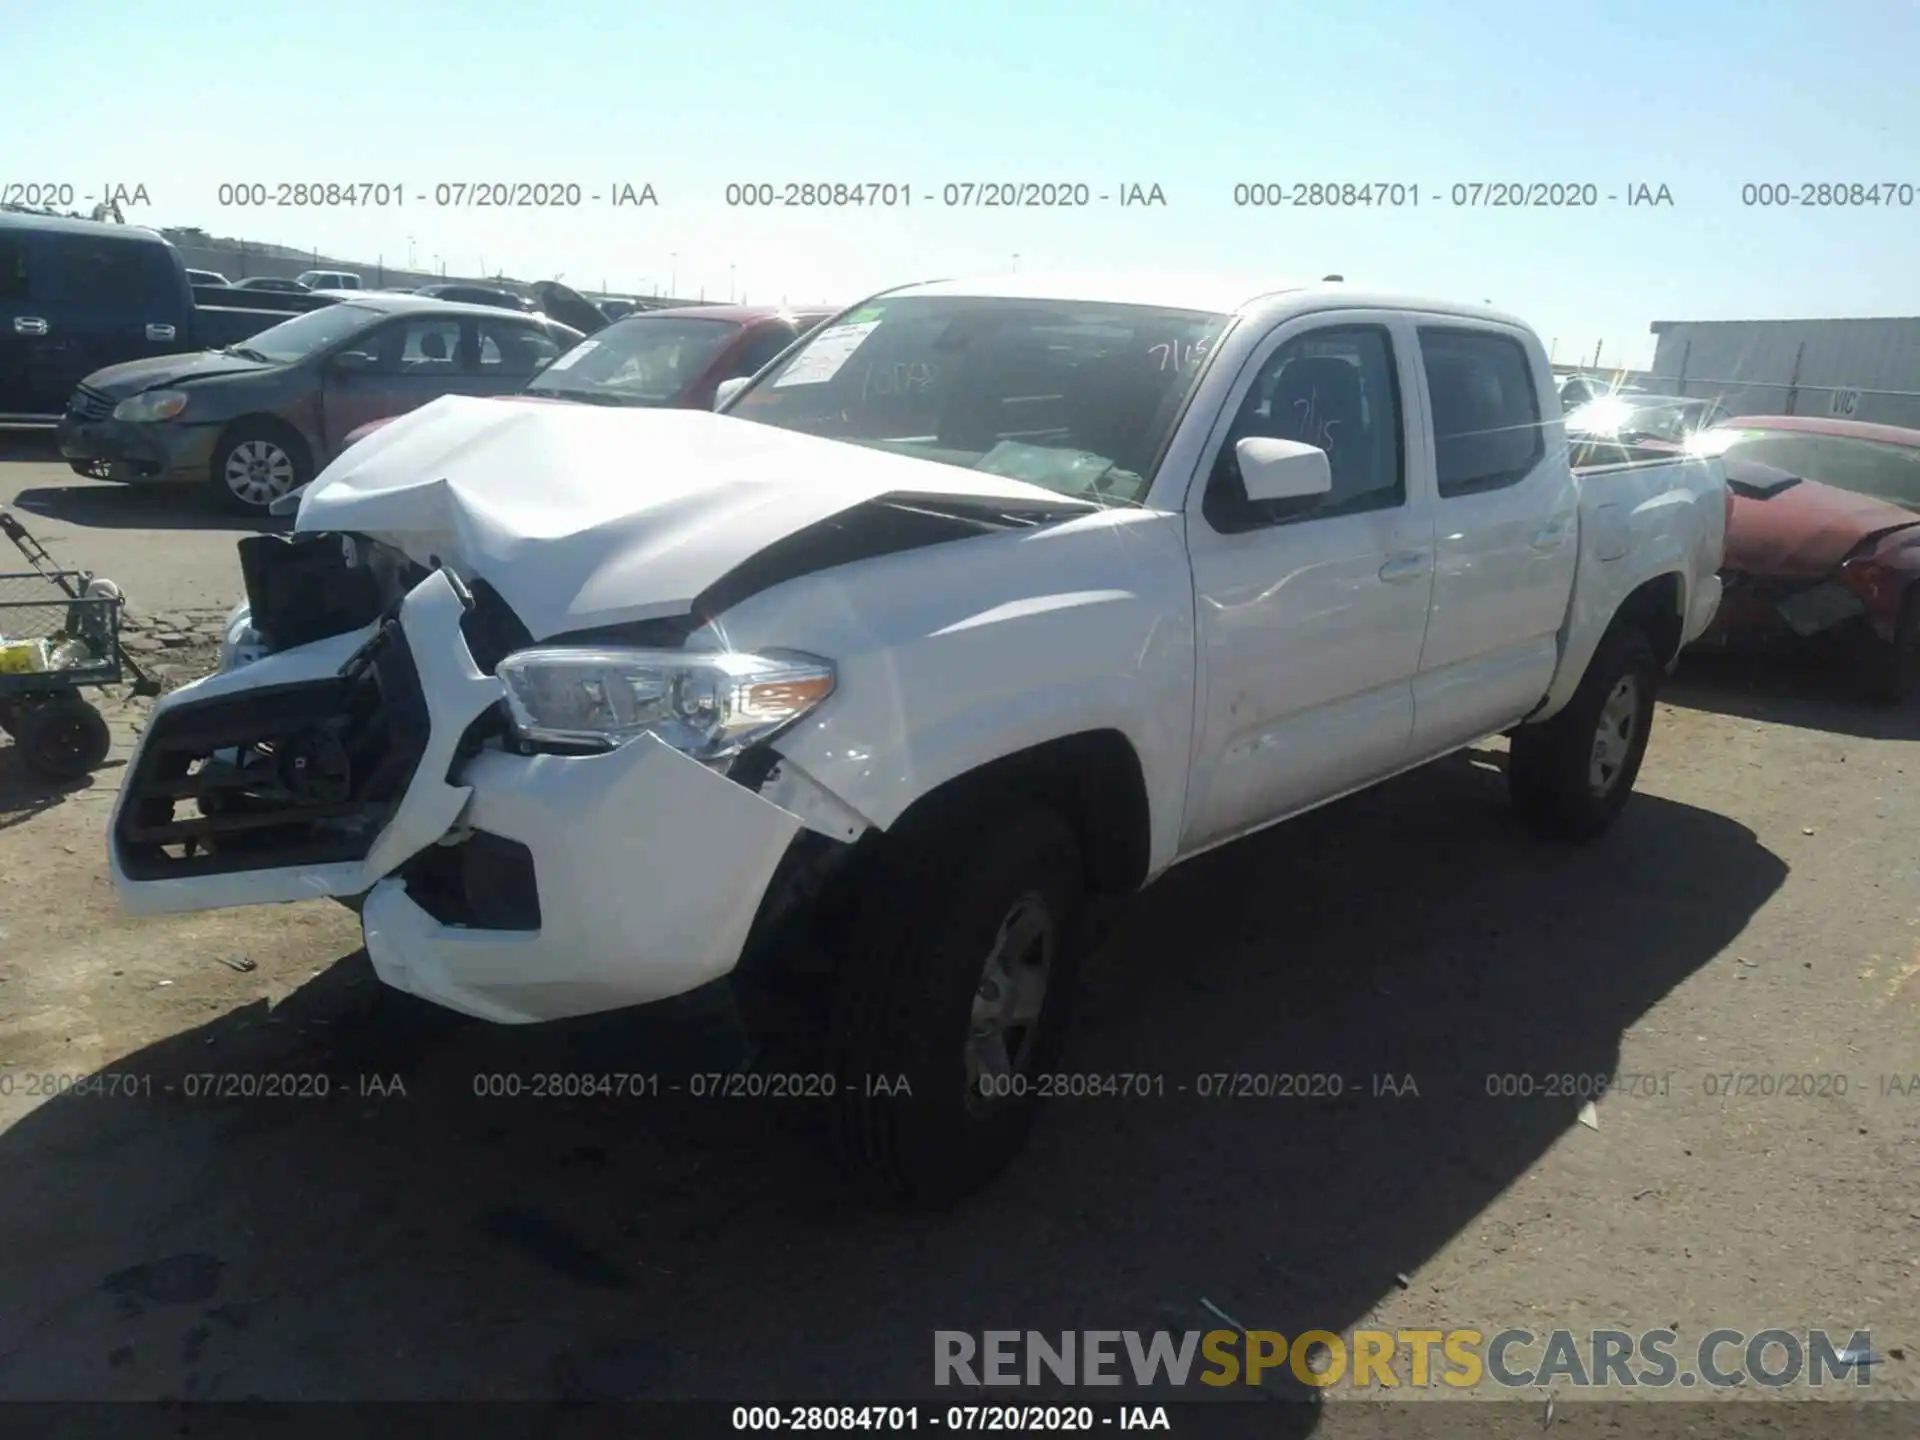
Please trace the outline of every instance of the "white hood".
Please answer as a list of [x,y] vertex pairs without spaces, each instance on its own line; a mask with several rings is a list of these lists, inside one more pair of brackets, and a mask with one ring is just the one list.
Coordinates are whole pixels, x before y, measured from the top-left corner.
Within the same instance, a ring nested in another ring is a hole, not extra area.
[[395,546],[424,566],[443,561],[467,578],[483,577],[514,610],[536,639],[592,626],[687,612],[700,591],[775,541],[864,502],[884,496],[994,499],[1075,509],[1073,501],[1035,485],[698,411],[444,397],[372,433],[330,464],[302,495],[295,530],[359,533]]

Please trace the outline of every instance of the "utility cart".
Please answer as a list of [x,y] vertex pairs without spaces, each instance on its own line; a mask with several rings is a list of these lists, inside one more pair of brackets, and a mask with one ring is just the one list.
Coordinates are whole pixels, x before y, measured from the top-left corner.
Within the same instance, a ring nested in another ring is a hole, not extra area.
[[23,571],[0,570],[0,729],[12,738],[24,763],[47,779],[71,781],[94,770],[108,755],[112,738],[103,715],[81,693],[85,688],[119,684],[131,673],[136,693],[157,694],[160,688],[122,649],[119,636],[124,599],[112,581],[96,579],[92,572],[61,569],[10,512],[0,507],[0,533],[13,542],[31,568]]

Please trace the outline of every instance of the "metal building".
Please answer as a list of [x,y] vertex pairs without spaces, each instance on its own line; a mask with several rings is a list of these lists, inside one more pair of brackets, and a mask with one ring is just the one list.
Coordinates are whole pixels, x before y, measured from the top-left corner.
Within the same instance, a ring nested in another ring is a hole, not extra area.
[[1760,321],[1655,321],[1650,328],[1657,338],[1651,390],[1718,399],[1733,414],[1829,415],[1920,429],[1920,317]]

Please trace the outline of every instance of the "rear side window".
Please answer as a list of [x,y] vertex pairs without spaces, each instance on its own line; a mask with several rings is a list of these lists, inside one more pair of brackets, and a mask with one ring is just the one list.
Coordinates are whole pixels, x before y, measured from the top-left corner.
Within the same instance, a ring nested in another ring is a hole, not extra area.
[[1523,480],[1539,463],[1546,453],[1540,407],[1527,350],[1514,338],[1482,331],[1421,327],[1419,334],[1424,369],[1432,405],[1438,490],[1443,499],[1503,488]]
[[129,305],[171,298],[172,272],[169,255],[159,246],[62,236],[57,246],[61,293],[67,303],[86,302],[103,306]]
[[0,235],[0,301],[25,301],[28,297],[28,278],[26,246],[22,237],[14,235]]
[[479,340],[479,362],[482,373],[492,375],[530,376],[538,369],[541,361],[557,358],[562,349],[547,333],[538,327],[483,320],[476,323]]

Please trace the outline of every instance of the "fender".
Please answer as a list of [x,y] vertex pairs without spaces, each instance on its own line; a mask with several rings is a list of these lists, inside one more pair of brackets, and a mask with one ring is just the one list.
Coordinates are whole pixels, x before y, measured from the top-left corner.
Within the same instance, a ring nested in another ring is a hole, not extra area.
[[839,670],[836,694],[772,747],[870,825],[885,830],[920,796],[989,762],[1079,732],[1112,729],[1126,737],[1138,756],[1149,797],[1149,874],[1172,862],[1185,803],[1195,684],[1193,597],[1179,517],[1132,509],[1101,511],[1044,529],[987,535],[808,574],[749,597],[690,638],[689,645],[799,649],[831,659]]

